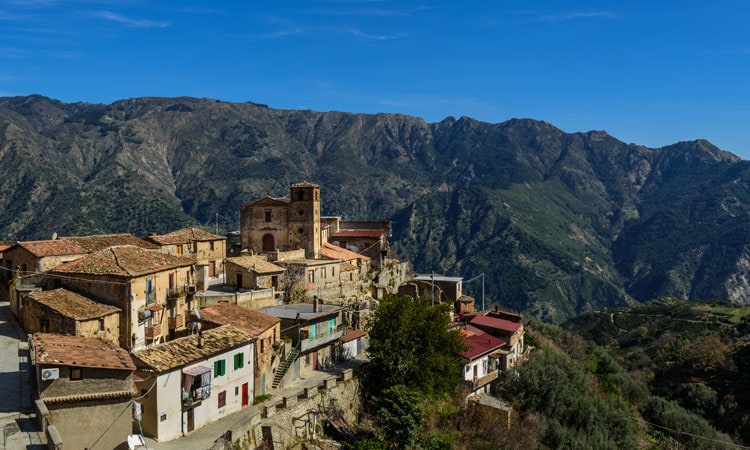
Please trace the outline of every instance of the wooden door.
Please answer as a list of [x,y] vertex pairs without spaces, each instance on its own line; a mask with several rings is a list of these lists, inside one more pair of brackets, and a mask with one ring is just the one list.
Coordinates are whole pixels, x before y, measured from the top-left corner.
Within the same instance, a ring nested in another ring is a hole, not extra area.
[[249,396],[248,383],[244,383],[242,386],[242,406],[244,406],[248,405],[249,400]]

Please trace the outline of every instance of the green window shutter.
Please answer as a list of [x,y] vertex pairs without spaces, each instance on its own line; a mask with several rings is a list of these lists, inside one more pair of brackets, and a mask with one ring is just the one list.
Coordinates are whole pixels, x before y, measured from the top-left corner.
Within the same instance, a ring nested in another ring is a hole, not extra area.
[[236,370],[241,368],[244,367],[244,355],[243,353],[239,353],[234,355],[234,369]]
[[225,373],[225,360],[221,359],[223,360],[218,360],[214,362],[214,377],[223,376]]

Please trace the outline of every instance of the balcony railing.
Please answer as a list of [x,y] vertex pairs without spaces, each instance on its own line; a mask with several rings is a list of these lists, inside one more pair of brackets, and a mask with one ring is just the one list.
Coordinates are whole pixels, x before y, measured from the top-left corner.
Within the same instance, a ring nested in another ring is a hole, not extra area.
[[499,375],[499,370],[496,369],[490,372],[483,377],[475,378],[472,382],[473,389],[477,389],[488,384],[493,381],[497,379]]
[[168,323],[169,329],[179,329],[185,327],[185,315],[181,314],[179,314],[168,318]]
[[185,287],[176,287],[174,288],[168,288],[167,291],[167,299],[170,300],[175,300],[186,295],[184,288]]
[[301,339],[301,352],[303,352],[319,347],[339,339],[345,334],[347,329],[346,325],[341,325],[329,333],[321,334],[317,334],[315,338],[309,338]]
[[145,330],[146,339],[150,339],[152,340],[160,336],[161,336],[161,326],[152,326],[150,327],[146,327]]

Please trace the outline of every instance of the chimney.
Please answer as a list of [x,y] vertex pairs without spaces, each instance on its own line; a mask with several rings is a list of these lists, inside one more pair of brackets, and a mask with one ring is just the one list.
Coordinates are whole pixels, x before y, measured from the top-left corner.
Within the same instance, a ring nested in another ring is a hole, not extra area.
[[197,347],[200,349],[202,349],[205,342],[204,338],[202,334],[202,331],[199,331],[198,334],[198,338]]

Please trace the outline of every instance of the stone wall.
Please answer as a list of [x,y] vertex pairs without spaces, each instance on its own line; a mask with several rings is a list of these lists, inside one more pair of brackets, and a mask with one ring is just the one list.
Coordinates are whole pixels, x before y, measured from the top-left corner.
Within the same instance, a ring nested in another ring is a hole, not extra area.
[[361,407],[359,385],[359,379],[353,376],[353,371],[349,369],[338,375],[333,374],[317,383],[294,390],[284,390],[283,393],[268,400],[262,405],[261,414],[253,416],[230,429],[234,448],[248,450],[264,448],[285,449],[300,448],[301,443],[321,435],[323,421],[331,417],[339,417],[351,424],[357,422]]

